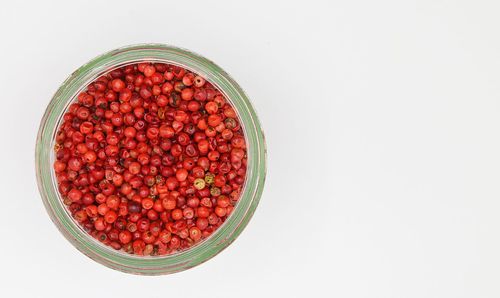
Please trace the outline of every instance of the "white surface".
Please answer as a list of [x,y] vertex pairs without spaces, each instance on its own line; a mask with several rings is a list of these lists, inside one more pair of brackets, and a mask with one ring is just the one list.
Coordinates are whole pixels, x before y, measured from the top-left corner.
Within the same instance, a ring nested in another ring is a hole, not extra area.
[[[244,1],[227,1],[210,4],[206,1],[120,1],[30,1],[3,1],[0,5],[1,66],[0,71],[0,100],[2,104],[0,160],[0,211],[1,297],[411,297],[500,297],[500,100],[500,26],[498,1]],[[232,74],[251,97],[265,130],[269,154],[267,186],[254,218],[237,241],[217,257],[196,268],[172,276],[146,277],[123,274],[99,265],[76,251],[58,232],[44,210],[36,186],[34,171],[34,147],[39,121],[54,91],[73,70],[97,55],[120,46],[143,42],[159,42],[182,46],[207,56]]]

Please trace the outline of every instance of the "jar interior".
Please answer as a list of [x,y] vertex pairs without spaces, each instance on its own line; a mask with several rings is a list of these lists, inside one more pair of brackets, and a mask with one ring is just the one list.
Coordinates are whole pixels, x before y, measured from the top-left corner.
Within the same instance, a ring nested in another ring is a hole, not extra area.
[[[181,67],[195,74],[206,78],[206,74],[201,73],[180,63],[173,61],[157,59],[139,59],[137,60],[129,61],[103,70],[88,78],[88,82],[82,85],[81,87],[67,102],[52,133],[53,137],[52,138],[51,149],[56,145],[56,134],[59,130],[63,121],[63,116],[68,110],[70,105],[77,101],[77,95],[89,88],[87,87],[98,78],[120,68],[139,63],[162,63]],[[214,233],[192,246],[184,250],[180,250],[168,255],[148,256],[139,256],[127,253],[121,250],[115,250],[99,241],[87,233],[79,223],[75,220],[66,206],[63,206],[63,208],[67,216],[71,219],[73,224],[83,233],[88,235],[88,241],[92,241],[94,244],[112,252],[128,256],[140,258],[166,258],[181,254],[188,250],[192,249],[207,241],[214,236]],[[211,84],[220,92],[222,93],[227,101],[236,112],[238,120],[242,128],[246,143],[248,144],[246,129],[238,111],[229,96],[215,84],[207,79],[206,80]],[[55,171],[52,169],[50,172],[55,189],[58,189]],[[52,154],[50,156],[50,163],[53,164],[56,160],[55,150],[52,150]],[[243,183],[241,193],[244,193],[248,178],[248,172]],[[217,228],[217,230],[221,228],[229,222],[233,213],[230,216],[226,218],[223,224]],[[62,197],[60,193],[56,192],[61,204],[64,205]],[[239,199],[234,208],[238,208],[240,204]],[[252,157],[248,156],[249,160]]]
[[[37,139],[36,152],[36,168],[38,185],[43,202],[50,217],[63,235],[81,252],[97,262],[114,269],[135,274],[151,275],[168,274],[184,270],[200,264],[213,257],[233,242],[246,226],[253,214],[262,194],[266,171],[266,153],[265,140],[256,114],[246,95],[236,82],[219,67],[201,56],[185,50],[160,44],[144,44],[124,47],[104,54],[92,60],[75,71],[61,86],[53,97],[42,119]],[[69,213],[60,196],[55,177],[55,172],[52,166],[55,160],[54,146],[56,134],[61,124],[63,115],[68,109],[69,105],[76,100],[76,96],[98,77],[120,67],[144,61],[170,64],[184,68],[203,77],[222,93],[227,101],[236,111],[247,146],[247,171],[238,202],[225,222],[208,237],[199,243],[185,250],[165,256],[138,256],[115,250],[103,244],[86,233]]]

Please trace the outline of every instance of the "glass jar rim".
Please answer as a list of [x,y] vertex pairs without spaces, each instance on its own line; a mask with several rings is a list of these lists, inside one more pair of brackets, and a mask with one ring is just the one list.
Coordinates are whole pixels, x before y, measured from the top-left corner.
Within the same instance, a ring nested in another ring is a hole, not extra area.
[[[262,194],[266,172],[266,149],[264,136],[258,118],[247,96],[238,84],[220,67],[202,56],[181,48],[160,44],[141,44],[122,47],[99,56],[82,66],[68,77],[54,95],[47,108],[41,122],[37,138],[35,154],[37,182],[42,199],[49,215],[60,231],[77,249],[94,260],[111,268],[130,273],[149,275],[168,274],[188,269],[211,258],[220,252],[236,239],[248,223],[254,212]],[[247,143],[247,177],[239,201],[230,217],[208,238],[191,248],[172,255],[148,257],[127,254],[113,249],[100,243],[85,232],[68,213],[60,198],[52,168],[55,134],[62,117],[68,106],[82,90],[98,77],[114,68],[143,61],[168,63],[184,67],[204,77],[225,95],[238,113]]]

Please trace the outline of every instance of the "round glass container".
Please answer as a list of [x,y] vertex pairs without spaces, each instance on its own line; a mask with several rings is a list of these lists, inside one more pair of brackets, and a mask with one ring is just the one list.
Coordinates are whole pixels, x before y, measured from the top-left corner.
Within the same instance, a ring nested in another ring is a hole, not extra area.
[[[92,60],[71,74],[56,92],[49,104],[41,121],[36,144],[36,171],[39,190],[48,214],[63,235],[79,250],[92,259],[111,268],[130,273],[148,275],[168,274],[188,269],[210,259],[232,243],[245,227],[255,211],[263,190],[266,172],[266,150],[264,136],[255,112],[248,98],[240,87],[227,73],[214,63],[203,57],[186,50],[161,44],[144,44],[124,47],[111,51]],[[139,62],[161,62],[180,66],[204,77],[224,94],[226,98],[237,112],[243,129],[247,144],[247,174],[240,198],[232,213],[223,224],[209,237],[189,249],[168,256],[138,256],[115,250],[101,243],[89,235],[72,217],[64,204],[58,191],[53,164],[55,158],[54,149],[56,132],[69,105],[76,100],[76,96],[98,77],[116,68]]]

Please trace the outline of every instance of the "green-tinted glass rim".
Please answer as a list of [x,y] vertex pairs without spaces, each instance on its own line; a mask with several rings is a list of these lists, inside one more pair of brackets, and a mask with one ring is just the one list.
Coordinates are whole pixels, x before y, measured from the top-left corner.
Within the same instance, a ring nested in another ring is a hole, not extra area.
[[[221,68],[202,56],[180,48],[159,44],[142,44],[123,47],[104,54],[92,60],[71,74],[56,92],[48,106],[41,121],[36,144],[36,171],[39,189],[46,208],[52,220],[64,236],[78,249],[92,259],[114,269],[130,273],[150,275],[166,274],[186,270],[211,258],[228,246],[243,230],[252,216],[262,195],[266,172],[266,150],[264,136],[256,114],[248,98],[239,85]],[[102,74],[116,67],[141,61],[154,61],[179,65],[203,76],[225,94],[238,113],[245,135],[248,147],[247,176],[240,200],[231,215],[222,226],[207,239],[190,249],[170,256],[156,257],[141,257],[117,251],[100,243],[86,233],[71,217],[63,204],[57,189],[52,163],[54,159],[53,149],[55,140],[55,134],[64,112],[80,91]]]

